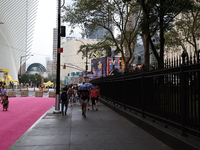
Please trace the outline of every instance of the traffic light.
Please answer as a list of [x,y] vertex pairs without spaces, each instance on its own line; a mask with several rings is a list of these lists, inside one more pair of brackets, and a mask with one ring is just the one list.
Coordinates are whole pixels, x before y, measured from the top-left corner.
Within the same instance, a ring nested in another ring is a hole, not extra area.
[[64,69],[66,69],[66,65],[64,63],[63,68]]
[[60,29],[60,35],[61,37],[65,37],[65,26],[61,26]]

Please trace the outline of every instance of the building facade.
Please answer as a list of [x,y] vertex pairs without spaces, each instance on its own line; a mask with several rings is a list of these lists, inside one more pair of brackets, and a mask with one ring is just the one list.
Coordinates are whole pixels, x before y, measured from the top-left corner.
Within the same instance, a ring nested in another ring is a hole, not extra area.
[[[9,2],[6,0],[1,0],[0,5],[0,54],[1,52],[0,59],[0,68],[8,69],[11,71],[8,73],[14,80],[18,80],[18,72],[20,68],[20,61],[22,66],[26,60],[27,60],[30,54],[31,47],[36,17],[37,13],[38,4],[38,0],[16,0],[13,2]],[[23,68],[27,68],[24,65]],[[23,55],[23,60],[22,58]]]
[[[78,51],[81,45],[84,45],[97,43],[97,40],[95,39],[81,39],[71,38],[67,38],[67,42],[60,47],[63,47],[63,53],[61,53],[61,64],[60,75],[61,83],[65,83],[66,77],[69,77],[80,73],[85,72],[86,68],[86,58],[82,58],[82,53],[77,54]],[[88,72],[92,71],[91,70],[91,59],[88,58],[87,62],[88,64]],[[66,65],[66,67],[64,70],[63,66]]]

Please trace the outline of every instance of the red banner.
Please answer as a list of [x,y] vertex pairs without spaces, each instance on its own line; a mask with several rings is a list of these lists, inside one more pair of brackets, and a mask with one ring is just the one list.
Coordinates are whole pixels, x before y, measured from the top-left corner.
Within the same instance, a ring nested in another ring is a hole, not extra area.
[[63,48],[58,48],[58,53],[62,53],[63,52]]

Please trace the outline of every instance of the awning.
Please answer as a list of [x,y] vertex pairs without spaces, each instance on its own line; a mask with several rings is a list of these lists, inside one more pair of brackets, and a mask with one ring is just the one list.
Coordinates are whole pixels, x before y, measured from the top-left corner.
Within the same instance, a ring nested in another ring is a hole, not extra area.
[[8,76],[8,80],[12,82],[20,82],[17,80],[13,80],[11,76],[9,74]]
[[4,82],[4,79],[2,78],[0,78],[0,81]]
[[46,83],[44,83],[44,85],[45,87],[50,86],[54,85],[53,84],[53,82],[49,81]]

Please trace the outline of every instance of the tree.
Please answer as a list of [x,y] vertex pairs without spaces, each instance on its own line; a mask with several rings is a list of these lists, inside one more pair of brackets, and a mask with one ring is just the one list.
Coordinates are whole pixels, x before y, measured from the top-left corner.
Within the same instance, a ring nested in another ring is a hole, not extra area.
[[33,75],[35,74],[23,74],[21,78],[19,78],[21,84],[22,83],[29,83],[29,85],[32,81],[32,84],[38,84],[38,86],[41,82],[41,75],[37,74]]
[[[191,47],[190,49],[190,53],[192,53],[192,51],[195,55],[197,60],[199,60],[198,56],[198,52],[199,48],[198,44],[197,44],[200,37],[200,21],[199,23],[200,17],[200,7],[194,1],[194,4],[190,10],[183,12],[175,19],[175,27],[176,31],[173,31],[168,34],[174,36],[167,36],[168,38],[168,43],[167,41],[168,47],[172,46],[176,46],[177,50],[178,48],[181,49],[181,48],[187,53],[188,53],[187,48]],[[172,43],[171,41],[175,38],[173,37],[176,37],[176,43]]]
[[[165,37],[165,33],[172,29],[171,23],[173,22],[175,17],[181,12],[186,9],[191,8],[188,6],[191,6],[191,1],[189,0],[140,0],[136,1],[139,3],[143,11],[142,28],[142,37],[144,44],[145,48],[143,49],[147,50],[147,54],[149,53],[149,43],[158,63],[158,66],[161,70],[164,66],[164,57]],[[155,46],[151,38],[158,34],[159,40],[158,45],[159,43],[159,49],[156,49],[156,44]],[[149,55],[144,55],[146,60],[148,56]]]
[[107,36],[106,34],[105,39],[92,46],[90,45],[87,46],[92,48],[87,48],[82,47],[83,56],[85,56],[87,49],[87,54],[92,50],[101,54],[105,54],[105,52],[109,46],[115,46],[118,52],[120,52],[123,59],[125,63],[125,69],[126,73],[129,70],[130,66],[134,59],[134,51],[136,43],[138,33],[139,29],[139,20],[141,13],[140,9],[137,4],[133,2],[129,3],[125,3],[121,0],[78,0],[74,0],[73,6],[64,7],[63,12],[64,10],[65,14],[62,18],[64,22],[69,22],[73,30],[78,24],[84,32],[83,35],[86,35],[100,28],[102,28],[107,31]]

